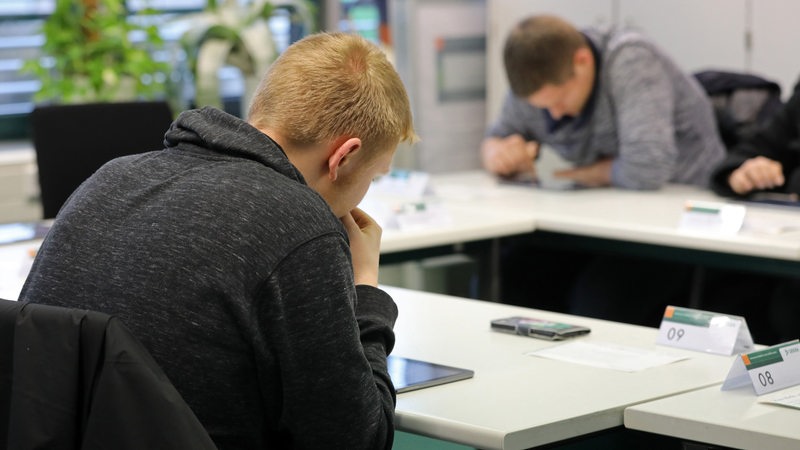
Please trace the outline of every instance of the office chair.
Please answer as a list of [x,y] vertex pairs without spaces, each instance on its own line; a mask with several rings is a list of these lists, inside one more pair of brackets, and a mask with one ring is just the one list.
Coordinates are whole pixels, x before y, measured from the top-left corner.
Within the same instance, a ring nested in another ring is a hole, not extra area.
[[121,102],[36,106],[31,114],[31,127],[33,144],[36,152],[40,190],[44,219],[53,218],[70,195],[80,184],[105,163],[116,157],[163,148],[163,138],[173,119],[170,107],[166,101],[142,101],[138,102]]
[[782,109],[781,88],[777,82],[750,73],[713,70],[705,70],[692,74],[708,95],[712,105],[720,136],[727,149],[731,149],[739,143],[752,137],[760,128],[764,126]]
[[0,448],[15,450],[42,448],[73,449],[216,449],[205,429],[149,353],[116,317],[97,312],[4,300],[0,300]]

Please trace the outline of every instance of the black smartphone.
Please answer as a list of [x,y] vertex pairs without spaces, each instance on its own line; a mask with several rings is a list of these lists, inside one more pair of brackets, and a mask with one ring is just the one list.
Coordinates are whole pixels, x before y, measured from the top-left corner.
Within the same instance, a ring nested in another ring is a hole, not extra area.
[[550,340],[561,340],[589,333],[591,328],[581,326],[527,317],[515,316],[506,318],[496,319],[491,321],[491,328],[496,331],[506,332],[531,337]]

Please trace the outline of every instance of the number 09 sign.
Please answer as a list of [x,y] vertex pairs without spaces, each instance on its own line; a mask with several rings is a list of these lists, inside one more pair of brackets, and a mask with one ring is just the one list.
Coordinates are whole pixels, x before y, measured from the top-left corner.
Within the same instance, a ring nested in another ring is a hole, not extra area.
[[716,354],[730,355],[752,349],[754,345],[745,320],[741,317],[714,313],[710,312],[672,306],[667,306],[660,326],[657,344]]

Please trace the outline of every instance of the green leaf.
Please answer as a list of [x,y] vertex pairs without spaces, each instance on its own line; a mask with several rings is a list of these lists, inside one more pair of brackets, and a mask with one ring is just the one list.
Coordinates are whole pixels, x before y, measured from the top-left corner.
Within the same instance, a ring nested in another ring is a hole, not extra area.
[[[41,83],[41,89],[36,95],[36,100],[75,101],[87,96],[100,99],[112,99],[118,89],[122,78],[128,76],[136,77],[136,84],[143,86],[147,94],[164,94],[163,76],[157,77],[157,73],[169,73],[169,64],[156,62],[149,51],[163,47],[163,40],[154,25],[142,26],[126,18],[126,6],[124,0],[98,0],[98,7],[87,15],[85,0],[56,0],[54,11],[43,24],[41,29],[45,42],[41,49],[42,57],[25,61],[21,70],[37,75]],[[131,43],[128,36],[131,31],[142,31],[146,41],[141,47]],[[149,15],[159,13],[153,8],[148,7],[136,15]],[[53,60],[53,67],[43,67],[43,61]],[[140,82],[143,76],[153,81],[146,84]]]

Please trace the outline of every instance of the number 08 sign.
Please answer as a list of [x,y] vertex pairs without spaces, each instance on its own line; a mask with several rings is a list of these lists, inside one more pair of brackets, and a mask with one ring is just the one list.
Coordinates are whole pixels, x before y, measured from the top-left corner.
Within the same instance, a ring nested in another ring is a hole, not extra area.
[[789,342],[777,345],[758,351],[740,355],[734,362],[721,388],[723,390],[734,389],[748,384],[752,385],[757,396],[784,388],[800,384],[800,344],[797,339]]
[[687,349],[725,355],[730,355],[752,349],[754,345],[744,318],[740,317],[672,306],[667,306],[661,324],[657,341],[658,344]]

